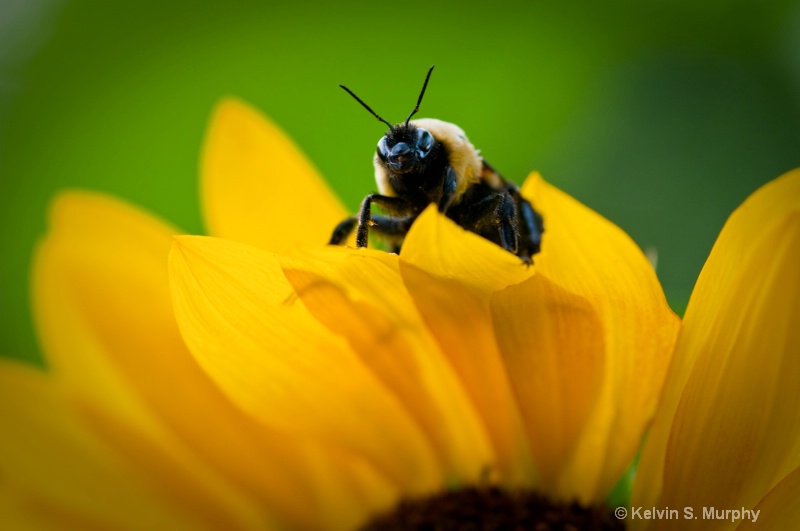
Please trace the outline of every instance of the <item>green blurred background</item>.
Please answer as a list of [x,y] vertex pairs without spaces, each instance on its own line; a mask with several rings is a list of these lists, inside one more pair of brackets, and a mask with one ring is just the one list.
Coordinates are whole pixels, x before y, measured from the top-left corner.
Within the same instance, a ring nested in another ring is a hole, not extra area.
[[40,358],[30,318],[28,274],[32,249],[44,231],[47,202],[61,188],[82,188],[110,192],[137,204],[193,233],[204,232],[197,197],[197,166],[205,125],[214,103],[223,95],[236,95],[256,105],[285,128],[321,170],[351,209],[374,187],[370,159],[384,128],[336,86],[345,82],[388,120],[399,121],[411,110],[428,65],[437,65],[420,114],[458,123],[494,166],[518,183],[533,169],[626,229],[642,247],[658,249],[658,272],[671,304],[680,313],[712,244],[727,215],[757,186],[800,164],[800,3],[796,1],[745,1],[485,2],[384,1],[380,2],[266,2],[1,0],[0,23],[0,354],[30,360]]

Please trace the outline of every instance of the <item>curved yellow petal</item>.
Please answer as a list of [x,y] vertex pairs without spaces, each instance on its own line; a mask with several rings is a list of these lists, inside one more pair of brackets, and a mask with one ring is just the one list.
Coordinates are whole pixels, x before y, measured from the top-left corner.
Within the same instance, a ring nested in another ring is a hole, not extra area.
[[[170,501],[203,521],[211,529],[247,530],[252,529],[316,529],[326,531],[358,528],[370,514],[385,511],[397,500],[397,492],[371,464],[356,456],[349,455],[327,441],[316,441],[308,437],[293,437],[284,433],[272,432],[262,448],[263,454],[251,463],[256,470],[266,470],[275,486],[254,493],[231,489],[224,478],[220,479],[192,454],[166,445],[163,437],[153,439],[121,421],[111,412],[95,403],[86,403],[81,406],[83,415],[95,430],[132,467]],[[210,424],[208,432],[221,428]],[[286,488],[283,492],[276,492],[280,487]]]
[[[145,441],[167,455],[181,459],[182,480],[193,484],[204,478],[196,490],[211,490],[221,503],[207,504],[209,508],[228,503],[230,507],[213,509],[246,519],[254,518],[252,511],[263,512],[263,502],[247,506],[245,491],[263,500],[265,492],[282,493],[275,481],[263,479],[265,474],[274,472],[266,467],[257,472],[249,460],[261,457],[266,447],[252,443],[254,424],[241,417],[197,367],[180,339],[171,308],[166,261],[175,229],[153,217],[118,200],[99,194],[71,192],[60,195],[51,205],[48,234],[39,245],[34,262],[33,282],[35,319],[42,348],[54,374],[65,387],[68,394],[86,404],[101,404],[118,422],[137,434],[133,440]],[[223,429],[209,435],[207,422],[220,422]],[[240,448],[234,459],[229,457],[231,446]],[[103,432],[107,426],[98,424],[95,428]]]
[[595,405],[601,387],[604,361],[603,329],[596,311],[584,298],[567,292],[541,275],[536,275],[521,283],[497,292],[491,298],[491,310],[498,341],[516,399],[519,403],[540,478],[539,488],[557,498],[570,499],[574,486],[565,481],[561,475],[579,440],[585,424]]
[[373,376],[342,340],[320,325],[293,293],[275,257],[263,250],[222,239],[184,236],[177,238],[169,260],[176,315],[187,344],[208,373],[245,410],[268,426],[295,435],[322,440],[363,456],[396,485],[413,492],[429,486],[438,475],[431,450],[415,423],[395,396]]
[[[41,515],[42,511],[37,509],[34,502],[29,499],[30,495],[22,494],[17,486],[12,486],[6,477],[4,481],[0,481],[0,514],[3,518],[0,522],[0,531],[38,531],[48,526],[51,528],[55,527],[55,523],[49,521]],[[87,529],[91,526],[82,526]]]
[[[165,259],[175,229],[125,203],[101,194],[82,192],[64,192],[50,206],[47,236],[37,245],[32,274],[32,294],[35,322],[39,341],[49,366],[67,388],[91,399],[108,401],[131,421],[147,426],[148,417],[108,355],[108,349],[114,342],[123,344],[137,333],[129,327],[144,324],[144,330],[163,330],[157,323],[170,319],[171,307],[168,299],[157,295],[167,287]],[[153,323],[143,323],[140,317],[130,323],[114,320],[114,307],[124,310],[128,316],[138,310]],[[165,336],[166,348],[174,344],[175,333]],[[159,338],[148,333],[142,341],[157,342]],[[104,307],[104,298],[115,305],[111,308]],[[111,327],[107,332],[101,323]]]
[[253,108],[238,100],[230,98],[220,102],[215,110],[207,133],[201,165],[201,199],[207,230],[211,235],[243,242],[275,252],[282,252],[300,242],[323,245],[328,241],[335,226],[347,216],[347,212],[319,174],[283,131]]
[[[0,443],[0,481],[4,497],[13,495],[13,499],[6,499],[16,515],[13,529],[21,529],[24,522],[36,522],[43,528],[55,528],[55,522],[74,525],[92,523],[92,527],[112,528],[122,519],[130,529],[207,529],[202,519],[197,521],[191,512],[183,512],[155,489],[151,489],[135,469],[94,435],[69,405],[67,396],[51,378],[37,370],[14,362],[0,359]],[[10,514],[3,510],[0,517],[0,526],[12,524]]]
[[633,458],[657,404],[680,321],[670,310],[654,271],[639,248],[622,230],[564,193],[544,182],[538,174],[532,174],[523,185],[522,194],[533,202],[544,218],[545,226],[541,253],[535,257],[537,273],[564,290],[585,299],[593,306],[603,328],[604,363],[598,400],[586,423],[583,433],[562,474],[562,495],[570,493],[584,503],[601,501],[611,489]]
[[[72,192],[60,195],[51,205],[49,231],[39,246],[34,266],[34,304],[37,328],[46,359],[69,393],[86,402],[103,404],[126,424],[135,427],[142,437],[157,441],[176,454],[187,451],[185,444],[214,463],[217,468],[247,483],[254,490],[266,483],[253,469],[247,458],[229,459],[231,445],[240,447],[242,454],[255,458],[263,453],[263,448],[249,448],[253,430],[239,425],[236,431],[220,430],[211,435],[207,433],[208,422],[220,422],[226,428],[238,424],[227,415],[236,412],[193,362],[178,333],[171,307],[166,262],[175,229],[138,209],[104,195]],[[203,415],[186,412],[203,411]]]
[[282,260],[284,271],[304,303],[315,316],[331,330],[347,339],[363,361],[402,401],[413,415],[433,445],[449,481],[477,481],[484,466],[493,461],[484,430],[458,379],[430,335],[402,283],[398,270],[397,256],[377,251],[330,247],[307,252],[301,257]]
[[400,262],[402,280],[419,312],[466,389],[485,426],[496,456],[495,460],[485,464],[489,477],[510,486],[529,486],[535,475],[528,445],[519,413],[498,348],[489,310],[489,298],[493,292],[530,276],[533,272],[515,256],[481,237],[462,229],[436,211],[435,207],[429,207],[415,222],[403,246]]
[[800,256],[800,171],[794,171],[759,189],[729,218],[700,276],[687,311],[659,418],[645,448],[641,467],[642,487],[637,486],[635,501],[656,499],[665,504],[693,503],[729,507],[753,507],[763,495],[800,464],[800,396],[796,390],[800,375],[800,331],[796,326],[800,315],[800,276],[796,273]]
[[[53,373],[70,393],[89,408],[101,403],[104,409],[92,416],[93,427],[106,436],[120,440],[133,461],[144,455],[162,455],[161,461],[182,460],[184,482],[204,477],[210,488],[230,491],[231,504],[243,503],[247,510],[263,513],[271,506],[285,520],[299,523],[308,519],[308,478],[318,474],[305,463],[306,455],[294,451],[294,442],[281,440],[237,407],[201,369],[180,338],[172,307],[167,261],[175,230],[152,216],[112,198],[97,194],[65,193],[52,204],[48,235],[39,245],[34,268],[34,307],[39,338]],[[272,461],[265,459],[265,455],[281,456]],[[158,476],[159,470],[151,470],[150,475]]]
[[456,280],[481,292],[486,298],[494,291],[520,282],[533,274],[535,268],[528,268],[519,258],[484,238],[463,229],[437,211],[436,206],[430,205],[414,222],[403,244],[401,255],[401,262],[415,266],[437,277]]
[[759,531],[775,531],[800,528],[800,467],[798,467],[767,493],[753,510],[758,512],[754,523],[752,517],[748,520],[743,520],[736,530],[755,529]]
[[[742,262],[745,256],[752,254],[752,247],[762,239],[771,226],[797,209],[800,195],[800,170],[794,170],[764,186],[753,194],[729,217],[714,246],[694,288],[684,319],[684,324],[665,386],[664,393],[639,466],[639,476],[634,493],[634,502],[649,506],[657,501],[661,492],[662,476],[666,448],[677,407],[701,349],[697,346],[715,340],[711,332],[720,326],[721,299],[738,282],[753,282],[743,276]],[[735,301],[735,307],[741,307],[741,303]],[[773,254],[770,249],[767,256]]]

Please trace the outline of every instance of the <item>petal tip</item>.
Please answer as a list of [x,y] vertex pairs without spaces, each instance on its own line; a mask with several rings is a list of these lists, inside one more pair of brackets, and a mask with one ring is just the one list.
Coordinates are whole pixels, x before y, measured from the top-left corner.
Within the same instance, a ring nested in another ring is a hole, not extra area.
[[208,245],[213,238],[208,236],[196,235],[172,235],[172,244],[170,252],[170,256],[176,253],[184,254],[200,251],[204,245]]
[[69,219],[73,213],[81,211],[86,208],[96,205],[118,203],[127,206],[131,206],[121,200],[99,192],[68,188],[68,189],[59,190],[50,200],[47,208],[48,214],[48,226],[51,227],[58,224],[59,220],[64,219]]
[[222,115],[226,116],[230,115],[234,116],[238,116],[241,111],[252,113],[257,112],[255,108],[243,100],[235,96],[229,95],[221,98],[216,102],[212,111],[212,116],[217,117]]

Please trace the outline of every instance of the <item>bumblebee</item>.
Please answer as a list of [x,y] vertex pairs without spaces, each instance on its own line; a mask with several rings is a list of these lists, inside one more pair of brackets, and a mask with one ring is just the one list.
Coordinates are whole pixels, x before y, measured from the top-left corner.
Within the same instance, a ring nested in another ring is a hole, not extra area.
[[[418,111],[434,67],[430,66],[416,105],[405,121],[394,125],[382,118],[348,88],[339,85],[377,119],[390,128],[379,141],[374,158],[375,176],[379,192],[367,195],[362,202],[358,214],[342,221],[333,231],[329,244],[343,244],[355,228],[357,247],[367,247],[369,229],[386,238],[394,252],[399,252],[404,238],[414,221],[429,204],[435,203],[439,211],[463,228],[479,235],[517,256],[526,264],[532,263],[532,257],[539,252],[544,229],[542,217],[521,194],[518,187],[505,179],[486,161],[468,140],[463,130],[454,124],[435,119],[410,120]],[[386,215],[372,215],[372,204],[377,204]]]

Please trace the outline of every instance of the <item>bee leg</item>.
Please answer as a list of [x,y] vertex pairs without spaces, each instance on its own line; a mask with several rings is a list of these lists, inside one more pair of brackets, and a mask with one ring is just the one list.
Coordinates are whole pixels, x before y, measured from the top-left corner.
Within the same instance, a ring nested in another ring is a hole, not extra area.
[[403,238],[404,238],[417,216],[414,215],[401,218],[396,218],[385,216],[378,216],[376,215],[372,217],[373,226],[372,230],[379,233],[388,240],[389,252],[399,254]]
[[369,226],[375,224],[371,215],[371,204],[374,202],[389,212],[401,214],[409,212],[411,208],[408,202],[404,199],[372,193],[365,197],[361,205],[358,215],[358,225],[356,231],[356,246],[360,248],[368,246],[368,232]]
[[438,203],[438,208],[439,212],[444,213],[446,212],[454,199],[457,187],[457,177],[455,171],[449,166],[447,166],[444,179],[442,195]]
[[540,252],[541,244],[541,237],[544,230],[543,219],[541,215],[535,211],[532,205],[528,200],[517,194],[517,205],[519,214],[521,229],[521,233],[523,241],[521,245],[520,255],[524,254],[530,257]]
[[513,194],[511,190],[495,190],[487,186],[480,188],[474,188],[468,202],[462,201],[453,208],[447,214],[462,227],[475,233],[494,243],[507,251],[524,259],[519,253],[519,216]]
[[519,221],[515,201],[509,193],[504,192],[499,200],[495,209],[495,221],[498,225],[500,244],[504,249],[516,255],[518,250]]
[[341,245],[351,234],[357,224],[358,218],[354,216],[352,216],[339,223],[335,228],[329,241],[329,245]]
[[[401,218],[395,218],[376,215],[372,216],[371,225],[374,231],[378,232],[390,239],[402,239],[407,233],[416,216],[412,216]],[[351,216],[340,223],[334,230],[328,245],[342,245],[356,227],[358,220],[357,216]],[[392,244],[393,252],[399,252],[400,245],[394,242]]]
[[373,230],[387,237],[402,237],[406,235],[411,225],[417,216],[411,216],[400,218],[374,215],[372,218],[372,226]]

